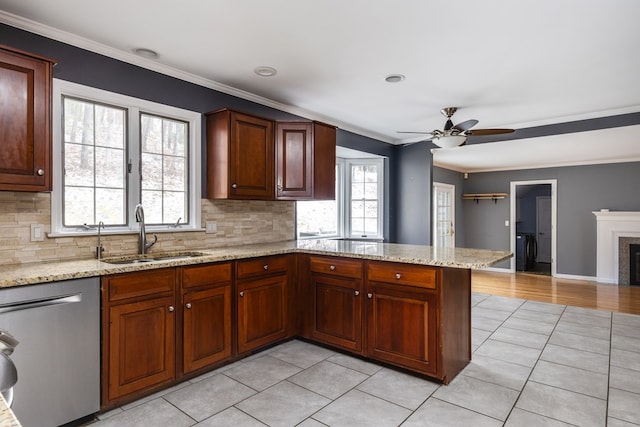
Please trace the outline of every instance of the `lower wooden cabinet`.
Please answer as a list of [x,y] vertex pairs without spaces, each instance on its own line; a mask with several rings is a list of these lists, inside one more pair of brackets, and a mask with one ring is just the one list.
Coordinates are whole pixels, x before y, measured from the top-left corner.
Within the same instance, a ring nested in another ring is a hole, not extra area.
[[405,287],[400,288],[369,281],[367,289],[367,340],[366,355],[372,358],[426,373],[435,373],[437,364],[437,295],[427,291]]
[[185,267],[180,269],[182,280],[182,306],[183,310],[182,333],[182,374],[187,374],[231,358],[232,352],[231,277],[231,262],[212,265]]
[[275,256],[242,261],[237,263],[237,348],[238,355],[278,341],[283,339],[290,335],[289,305],[290,301],[288,281],[290,262],[288,256]]
[[311,338],[345,349],[358,352],[362,350],[362,260],[350,260],[333,257],[324,257],[312,256],[310,260],[311,279],[310,284],[312,316],[310,334]]
[[103,405],[119,400],[126,396],[171,382],[175,376],[175,269],[161,269],[149,272],[124,274],[104,277],[102,282],[103,302],[103,356]]

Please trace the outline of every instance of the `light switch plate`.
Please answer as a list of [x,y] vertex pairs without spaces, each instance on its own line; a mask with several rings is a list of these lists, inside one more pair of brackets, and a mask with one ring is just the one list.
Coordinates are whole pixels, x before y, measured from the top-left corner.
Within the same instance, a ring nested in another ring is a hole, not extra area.
[[41,224],[31,224],[31,232],[30,237],[31,235],[30,241],[35,242],[44,241],[44,226]]

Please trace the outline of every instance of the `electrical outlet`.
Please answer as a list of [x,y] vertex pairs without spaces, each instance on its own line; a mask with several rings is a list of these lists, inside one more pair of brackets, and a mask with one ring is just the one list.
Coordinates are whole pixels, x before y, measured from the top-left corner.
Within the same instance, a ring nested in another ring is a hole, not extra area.
[[505,220],[505,227],[509,227],[509,220]]
[[44,226],[40,224],[31,224],[31,236],[30,241],[35,242],[44,241]]
[[213,233],[217,232],[217,226],[216,222],[206,222],[206,233]]

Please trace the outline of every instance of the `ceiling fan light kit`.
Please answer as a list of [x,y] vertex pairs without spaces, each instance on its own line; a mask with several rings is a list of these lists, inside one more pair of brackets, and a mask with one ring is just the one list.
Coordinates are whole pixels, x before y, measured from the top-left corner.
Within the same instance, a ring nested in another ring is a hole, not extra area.
[[465,143],[466,139],[466,135],[443,135],[445,136],[435,137],[431,141],[436,145],[442,148],[452,148],[457,147]]

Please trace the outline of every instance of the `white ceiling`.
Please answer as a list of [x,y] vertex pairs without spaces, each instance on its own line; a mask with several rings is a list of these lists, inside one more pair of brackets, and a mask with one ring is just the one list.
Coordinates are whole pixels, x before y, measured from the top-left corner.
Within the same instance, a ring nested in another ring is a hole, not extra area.
[[[400,143],[398,130],[431,130],[443,127],[442,107],[458,106],[454,123],[474,118],[480,121],[476,128],[497,127],[521,128],[640,111],[640,0],[461,0],[439,1],[413,0],[321,0],[223,0],[114,0],[99,2],[80,0],[0,0],[0,21],[15,26],[206,86],[392,143]],[[639,130],[632,126],[623,129],[599,131],[596,137],[587,137],[588,132],[562,136],[471,145],[435,154],[434,163],[460,170],[512,169],[518,159],[544,165],[549,161],[529,155],[550,149],[565,163],[600,161],[603,153],[594,153],[595,159],[577,159],[574,150],[583,153],[588,143],[605,150],[608,162],[640,158]],[[159,52],[157,60],[142,59],[130,52],[140,46]],[[266,78],[253,73],[255,66],[275,66],[278,75]],[[386,83],[384,77],[393,73],[405,74],[407,80],[394,84]],[[614,148],[601,142],[625,139]]]

